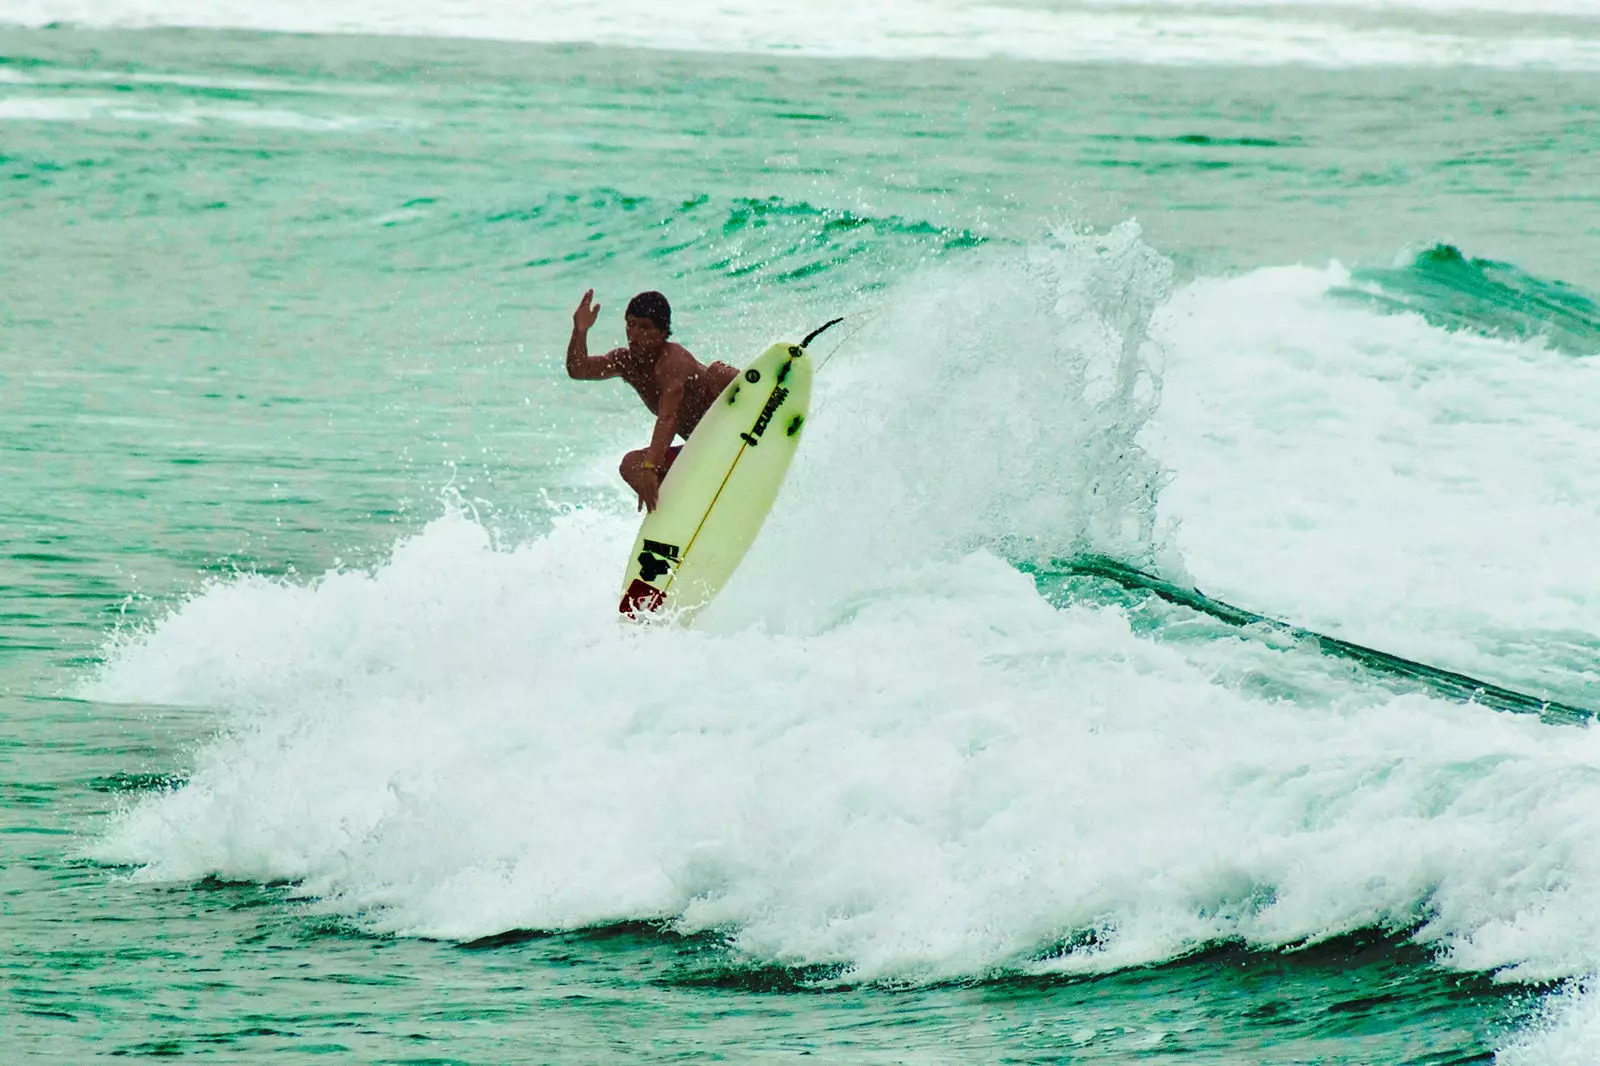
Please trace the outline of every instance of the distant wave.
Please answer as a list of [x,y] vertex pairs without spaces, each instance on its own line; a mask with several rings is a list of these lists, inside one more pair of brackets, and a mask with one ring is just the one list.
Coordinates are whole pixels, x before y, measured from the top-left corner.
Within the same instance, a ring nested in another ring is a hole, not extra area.
[[1236,8],[1309,8],[1332,9],[1344,8],[1374,11],[1418,11],[1451,13],[1474,12],[1508,14],[1524,17],[1530,15],[1560,15],[1576,17],[1600,17],[1600,0],[1086,0],[1090,5],[1110,7],[1142,7],[1163,6],[1176,9]]
[[520,253],[516,266],[549,281],[584,275],[601,259],[640,263],[675,277],[693,277],[701,290],[726,282],[747,291],[753,282],[805,287],[848,267],[854,268],[849,287],[857,292],[880,288],[892,265],[987,244],[991,237],[967,229],[946,227],[928,220],[817,205],[781,197],[656,197],[610,188],[592,188],[551,194],[524,202],[506,203],[490,211],[454,212],[440,219],[423,210],[384,218],[383,225],[402,227],[407,243],[449,235],[470,229],[475,240]]
[[1210,0],[1167,0],[1163,12],[1102,0],[1045,9],[1009,6],[988,0],[894,0],[868,5],[829,0],[685,4],[666,20],[646,0],[616,0],[595,4],[559,0],[530,6],[490,0],[461,4],[424,4],[411,0],[285,0],[269,5],[232,0],[0,0],[0,20],[36,26],[55,24],[134,27],[175,26],[308,33],[351,33],[563,42],[694,51],[900,58],[1015,58],[1048,61],[1205,65],[1418,66],[1600,70],[1600,0],[1409,0],[1405,3],[1353,0],[1330,4],[1251,2],[1218,6]]
[[1467,256],[1450,244],[1437,244],[1397,267],[1352,271],[1353,285],[1333,289],[1331,294],[1384,309],[1417,312],[1433,325],[1511,339],[1542,339],[1558,350],[1579,355],[1600,354],[1600,298],[1559,280],[1540,278],[1512,264]]

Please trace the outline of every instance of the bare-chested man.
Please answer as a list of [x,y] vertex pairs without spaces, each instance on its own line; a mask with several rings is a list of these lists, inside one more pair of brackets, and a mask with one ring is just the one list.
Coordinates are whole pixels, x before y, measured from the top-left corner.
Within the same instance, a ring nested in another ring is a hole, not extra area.
[[738,375],[738,369],[720,361],[703,366],[686,348],[668,340],[671,330],[671,308],[663,294],[653,291],[640,293],[629,302],[625,315],[627,345],[597,357],[588,355],[587,334],[599,316],[600,304],[592,304],[593,290],[586,291],[573,315],[574,327],[567,349],[566,366],[570,377],[583,381],[619,377],[632,386],[657,420],[649,446],[626,453],[619,466],[623,480],[638,493],[640,506],[653,511],[657,505],[661,482],[682,446],[671,443],[676,435],[687,440],[718,395]]

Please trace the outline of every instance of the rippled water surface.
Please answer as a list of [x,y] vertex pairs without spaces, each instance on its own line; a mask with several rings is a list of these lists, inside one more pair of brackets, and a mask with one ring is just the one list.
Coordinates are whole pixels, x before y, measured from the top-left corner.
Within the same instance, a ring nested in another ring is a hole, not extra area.
[[[1581,62],[1592,27],[1569,13],[1538,25],[1571,44],[1558,65],[1170,65],[629,50],[622,46],[168,29],[0,28],[0,798],[7,1061],[330,1053],[378,1063],[821,1058],[848,1062],[1584,1063],[1600,1044],[1600,1012],[1586,982],[1600,967],[1600,749],[1590,730],[1495,707],[1600,709],[1600,302],[1600,78]],[[739,363],[838,314],[802,452],[771,521],[734,582],[695,630],[618,627],[610,608],[637,517],[614,472],[649,420],[619,385],[569,382],[560,366],[572,305],[591,286],[605,305],[595,344],[619,343],[625,299],[653,287],[673,299],[675,335],[700,356]],[[1198,585],[1247,615],[1150,591]],[[1431,669],[1389,670],[1316,634]],[[1527,701],[1462,700],[1479,683]]]

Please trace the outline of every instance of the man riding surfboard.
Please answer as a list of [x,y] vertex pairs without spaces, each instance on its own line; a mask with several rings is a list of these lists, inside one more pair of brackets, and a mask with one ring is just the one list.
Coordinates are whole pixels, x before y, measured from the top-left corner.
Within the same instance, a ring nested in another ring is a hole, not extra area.
[[668,340],[671,332],[671,308],[665,296],[655,291],[640,292],[629,302],[625,314],[627,345],[598,356],[588,355],[587,334],[599,317],[600,305],[592,302],[593,289],[586,291],[573,315],[574,326],[565,357],[568,375],[575,380],[599,380],[619,376],[633,388],[657,420],[648,446],[628,452],[618,466],[623,480],[637,493],[640,507],[656,510],[662,480],[682,446],[671,443],[675,435],[686,440],[723,390],[738,374],[738,369],[720,361],[703,366],[684,346]]

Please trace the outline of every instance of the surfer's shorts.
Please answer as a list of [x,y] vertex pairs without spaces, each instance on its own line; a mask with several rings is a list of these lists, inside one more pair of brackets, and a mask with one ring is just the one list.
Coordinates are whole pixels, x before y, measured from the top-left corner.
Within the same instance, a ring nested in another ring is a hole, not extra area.
[[664,462],[660,471],[661,475],[665,476],[666,472],[670,469],[673,463],[682,449],[683,445],[672,445],[667,450]]

